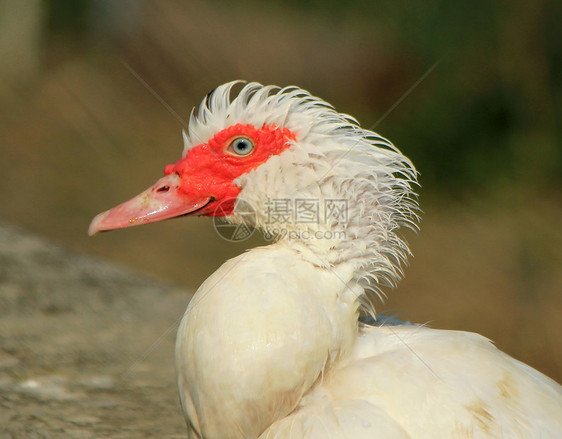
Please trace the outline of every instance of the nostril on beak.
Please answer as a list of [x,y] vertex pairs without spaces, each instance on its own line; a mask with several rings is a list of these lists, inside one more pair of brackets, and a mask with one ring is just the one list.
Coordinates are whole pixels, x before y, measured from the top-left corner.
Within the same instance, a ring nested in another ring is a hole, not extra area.
[[169,191],[170,187],[167,185],[166,185],[159,187],[156,191],[156,192],[160,192],[160,193]]

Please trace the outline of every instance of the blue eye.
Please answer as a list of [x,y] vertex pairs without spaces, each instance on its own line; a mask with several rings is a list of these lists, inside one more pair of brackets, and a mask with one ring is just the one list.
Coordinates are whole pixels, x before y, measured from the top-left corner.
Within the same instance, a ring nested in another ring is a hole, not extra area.
[[234,153],[231,155],[242,156],[246,156],[252,153],[255,147],[254,142],[250,139],[246,137],[236,137],[230,144],[228,148],[229,152]]

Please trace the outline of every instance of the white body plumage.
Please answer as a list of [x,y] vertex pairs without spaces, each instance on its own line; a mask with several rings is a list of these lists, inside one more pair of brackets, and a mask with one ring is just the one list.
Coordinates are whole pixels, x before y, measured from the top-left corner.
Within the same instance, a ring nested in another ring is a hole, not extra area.
[[562,389],[556,382],[498,350],[485,338],[473,333],[437,330],[415,325],[383,326],[357,326],[357,293],[359,289],[347,267],[339,267],[335,273],[311,264],[282,242],[272,246],[253,250],[227,262],[204,283],[192,300],[178,331],[176,361],[180,394],[191,438],[372,438],[395,439],[474,438],[559,438],[562,431]]

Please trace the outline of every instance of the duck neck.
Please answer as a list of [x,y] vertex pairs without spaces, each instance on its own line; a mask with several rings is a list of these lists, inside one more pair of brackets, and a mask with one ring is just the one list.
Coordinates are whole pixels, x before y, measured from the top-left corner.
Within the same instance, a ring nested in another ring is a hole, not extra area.
[[380,287],[395,286],[402,276],[402,270],[410,251],[404,239],[397,233],[400,226],[412,224],[412,220],[405,214],[412,214],[407,199],[397,199],[392,192],[388,194],[373,191],[373,182],[369,179],[354,179],[334,178],[308,191],[299,191],[299,196],[276,198],[271,197],[261,201],[263,207],[256,210],[263,213],[257,218],[257,226],[263,229],[267,238],[276,240],[300,253],[304,259],[320,267],[333,267],[343,264],[352,266],[354,270],[354,279],[365,288],[380,293]]

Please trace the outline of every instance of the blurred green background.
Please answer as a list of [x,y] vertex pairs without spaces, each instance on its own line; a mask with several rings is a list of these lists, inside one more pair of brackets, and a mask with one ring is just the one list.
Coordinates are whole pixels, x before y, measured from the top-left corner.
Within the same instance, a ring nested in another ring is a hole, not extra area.
[[339,111],[355,115],[365,127],[374,126],[413,160],[421,174],[421,204],[425,214],[420,233],[408,235],[415,256],[402,283],[378,309],[436,327],[477,331],[496,341],[500,348],[561,381],[562,377],[562,231],[562,165],[560,141],[561,112],[562,18],[559,2],[514,0],[508,2],[427,0],[423,2],[401,1],[259,1],[53,0],[0,0],[0,175],[0,220],[20,225],[76,249],[132,266],[166,280],[194,289],[226,259],[262,242],[257,238],[234,245],[219,238],[208,218],[189,218],[87,238],[87,226],[94,215],[138,193],[162,175],[164,165],[180,157],[182,121],[208,91],[221,83],[239,78],[280,85],[296,84],[333,103]]

